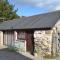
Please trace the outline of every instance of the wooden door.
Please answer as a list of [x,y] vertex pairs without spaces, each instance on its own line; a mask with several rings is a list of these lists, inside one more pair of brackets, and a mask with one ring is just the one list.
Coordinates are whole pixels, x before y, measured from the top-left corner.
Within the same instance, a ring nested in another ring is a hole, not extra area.
[[27,32],[26,35],[26,48],[29,53],[33,54],[34,50],[34,44],[33,33],[29,32]]
[[6,45],[12,45],[13,43],[14,38],[13,33],[14,32],[9,31],[5,31],[4,33],[3,40],[3,44]]

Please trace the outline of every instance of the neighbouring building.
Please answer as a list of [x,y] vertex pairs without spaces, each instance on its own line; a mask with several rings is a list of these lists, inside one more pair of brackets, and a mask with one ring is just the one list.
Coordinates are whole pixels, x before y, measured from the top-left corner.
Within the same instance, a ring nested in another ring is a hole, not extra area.
[[9,47],[11,47],[15,48],[13,47],[18,48],[16,49],[20,52],[26,52],[24,53],[29,52],[31,54],[35,54],[39,55],[42,54],[43,56],[47,55],[51,55],[56,56],[58,54],[59,56],[60,52],[60,11],[56,11],[47,13],[43,14],[40,14],[28,17],[22,17],[24,18],[8,21],[6,21],[0,24],[0,45],[5,45]]

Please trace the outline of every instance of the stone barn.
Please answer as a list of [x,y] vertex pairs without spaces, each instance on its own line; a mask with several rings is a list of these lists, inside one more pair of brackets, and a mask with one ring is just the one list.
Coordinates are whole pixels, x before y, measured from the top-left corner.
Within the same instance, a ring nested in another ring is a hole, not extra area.
[[19,19],[11,20],[3,22],[0,24],[0,45],[4,45],[11,48],[17,49],[18,52],[23,52],[27,53],[27,52],[34,55],[35,53],[35,55],[39,55],[42,54],[43,56],[47,55],[51,55],[56,56],[58,54],[59,56],[60,50],[60,11],[55,11],[53,12],[46,13],[44,14],[40,14],[28,17],[24,17]]

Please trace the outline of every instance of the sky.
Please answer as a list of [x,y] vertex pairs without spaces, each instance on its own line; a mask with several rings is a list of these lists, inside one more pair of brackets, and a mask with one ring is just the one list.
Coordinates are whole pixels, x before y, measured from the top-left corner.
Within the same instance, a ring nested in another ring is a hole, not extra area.
[[17,14],[20,16],[30,16],[40,14],[49,12],[53,11],[60,10],[60,0],[8,0],[11,5],[12,3],[15,7],[14,6],[14,10],[18,9]]

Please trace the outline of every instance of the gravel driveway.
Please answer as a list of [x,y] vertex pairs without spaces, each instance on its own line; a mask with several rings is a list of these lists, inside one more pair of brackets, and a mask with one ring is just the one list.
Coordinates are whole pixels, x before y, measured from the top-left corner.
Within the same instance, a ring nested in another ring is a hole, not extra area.
[[0,49],[0,60],[32,60],[32,59],[22,55],[18,53],[9,51],[5,48],[6,49]]

